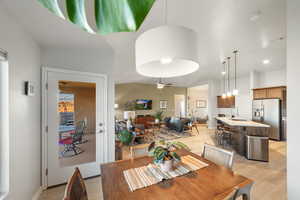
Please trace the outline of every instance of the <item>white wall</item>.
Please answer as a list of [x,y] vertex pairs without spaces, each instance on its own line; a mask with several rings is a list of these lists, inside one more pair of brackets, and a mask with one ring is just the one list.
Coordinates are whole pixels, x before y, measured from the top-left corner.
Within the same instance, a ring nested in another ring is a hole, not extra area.
[[189,116],[205,118],[208,114],[208,108],[197,108],[196,105],[196,101],[199,100],[203,100],[207,102],[208,98],[208,85],[202,85],[204,86],[194,87],[188,88],[187,91],[188,101],[187,99],[188,107],[188,114]]
[[[40,186],[40,163],[41,159],[40,154],[40,95],[40,50],[38,46],[32,38],[28,36],[18,24],[0,7],[0,47],[8,51],[9,55],[9,92],[10,104],[9,108],[10,120],[10,129],[9,134],[10,138],[10,173],[10,193],[8,199],[30,199]],[[36,95],[32,97],[24,96],[24,81],[28,80],[32,81],[36,87]]]
[[300,11],[299,13],[300,5],[300,0],[288,0],[287,6],[287,14],[288,12],[287,21],[288,21],[287,26],[287,88],[288,86],[287,95],[287,159],[288,199],[291,200],[298,200],[300,197],[300,185],[299,187],[300,172],[299,168],[300,164],[300,150],[299,143],[300,139],[299,122],[300,122],[299,118],[300,108],[299,104],[300,100],[299,90],[300,78],[300,61],[299,57],[300,47],[300,41],[299,37],[300,33]]
[[286,69],[279,69],[281,70],[277,70],[265,72],[260,72],[259,75],[259,87],[266,87],[281,86],[286,85]]
[[108,76],[108,125],[109,143],[107,144],[110,148],[109,147],[108,157],[104,160],[113,161],[114,159],[114,139],[115,141],[114,127],[114,81],[112,76],[113,70],[114,53],[112,49],[86,49],[78,47],[70,47],[66,48],[56,47],[42,47],[42,53],[41,58],[42,66],[46,67],[50,67],[61,68],[78,71],[105,74]]
[[215,128],[216,126],[216,122],[215,117],[216,117],[218,113],[217,106],[217,96],[219,95],[220,89],[220,84],[218,80],[209,80],[208,83],[208,128]]
[[4,193],[8,191],[9,191],[9,167],[10,169],[9,161],[10,163],[9,156],[9,107],[7,106],[9,103],[9,74],[8,63],[4,57],[1,57],[1,53],[0,56],[0,134],[0,161],[1,159],[0,166],[0,193],[2,192]]

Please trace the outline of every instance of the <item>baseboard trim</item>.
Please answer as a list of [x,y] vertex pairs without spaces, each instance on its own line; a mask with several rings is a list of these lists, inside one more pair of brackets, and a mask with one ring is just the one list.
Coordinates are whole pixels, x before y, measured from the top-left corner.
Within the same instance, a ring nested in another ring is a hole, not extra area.
[[39,188],[35,193],[32,198],[32,200],[39,200],[39,198],[43,190],[42,186],[41,188],[40,186]]

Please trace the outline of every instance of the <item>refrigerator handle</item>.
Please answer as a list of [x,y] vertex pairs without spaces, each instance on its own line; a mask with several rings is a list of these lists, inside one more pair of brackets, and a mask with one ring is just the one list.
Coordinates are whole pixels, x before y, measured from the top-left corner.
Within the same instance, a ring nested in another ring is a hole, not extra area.
[[265,110],[264,105],[262,101],[262,107],[261,116],[263,122],[264,120],[264,108]]

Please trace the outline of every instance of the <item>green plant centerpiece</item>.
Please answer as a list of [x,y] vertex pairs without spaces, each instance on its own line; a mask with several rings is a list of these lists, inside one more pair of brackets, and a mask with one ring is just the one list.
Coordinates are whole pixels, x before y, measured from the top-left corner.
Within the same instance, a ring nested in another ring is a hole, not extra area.
[[148,150],[150,155],[154,157],[154,163],[159,164],[162,170],[168,172],[168,171],[172,171],[174,163],[177,162],[181,161],[180,157],[175,151],[180,149],[184,149],[190,151],[190,148],[185,144],[181,142],[176,141],[170,142],[166,142],[163,140],[162,140],[158,143],[161,145],[156,146],[154,141],[151,143]]
[[154,115],[154,117],[157,123],[161,121],[162,121],[163,115],[163,111],[156,111]]

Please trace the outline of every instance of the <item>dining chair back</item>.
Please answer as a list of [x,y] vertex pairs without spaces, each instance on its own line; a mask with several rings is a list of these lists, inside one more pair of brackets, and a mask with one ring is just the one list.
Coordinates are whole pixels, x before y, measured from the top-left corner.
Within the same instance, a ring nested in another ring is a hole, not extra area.
[[75,171],[73,174],[70,178],[68,182],[65,190],[65,194],[63,200],[88,200],[88,198],[84,181],[78,168],[76,166]]
[[130,157],[133,159],[134,158],[143,156],[148,155],[148,150],[149,144],[141,144],[137,145],[134,145],[130,146]]
[[234,153],[233,151],[229,151],[218,147],[207,144],[204,144],[204,146],[202,156],[206,159],[211,161],[219,165],[225,166],[226,167],[230,169],[232,169],[233,163]]

